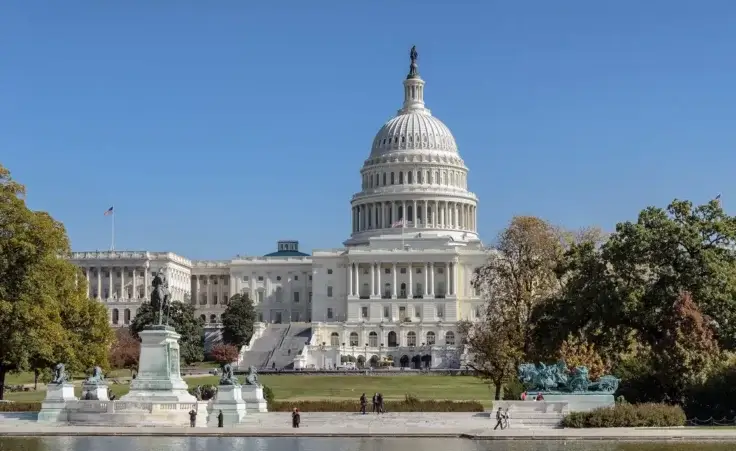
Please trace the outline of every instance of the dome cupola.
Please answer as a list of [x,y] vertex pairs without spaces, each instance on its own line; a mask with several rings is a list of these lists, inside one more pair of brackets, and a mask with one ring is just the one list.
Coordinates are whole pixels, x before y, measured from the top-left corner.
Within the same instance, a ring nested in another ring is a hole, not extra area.
[[352,201],[352,234],[346,245],[365,245],[371,237],[403,233],[399,228],[404,228],[407,233],[412,231],[421,232],[422,236],[443,235],[461,241],[477,239],[476,219],[477,197],[467,190],[467,178],[468,170],[460,156],[454,137],[447,126],[431,114],[424,104],[425,82],[419,74],[417,49],[413,46],[410,52],[410,66],[408,74],[403,82],[404,101],[396,116],[384,124],[375,136],[369,157],[361,170],[362,180],[362,190],[354,195]]

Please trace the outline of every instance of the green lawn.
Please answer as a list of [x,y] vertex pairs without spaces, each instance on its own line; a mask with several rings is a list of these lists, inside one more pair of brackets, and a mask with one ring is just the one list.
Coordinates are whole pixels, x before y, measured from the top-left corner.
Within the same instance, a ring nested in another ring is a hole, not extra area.
[[[337,399],[337,400],[358,399],[363,392],[369,396],[376,392],[381,392],[386,400],[402,400],[407,393],[425,400],[476,400],[487,406],[491,404],[493,394],[487,385],[476,378],[468,376],[437,376],[421,375],[399,376],[337,376],[315,375],[260,375],[260,381],[272,389],[277,400],[282,401]],[[26,392],[6,393],[6,399],[18,401],[41,401],[45,393],[40,390],[36,392]],[[185,378],[190,387],[198,385],[217,384],[220,378],[216,376]],[[118,396],[127,393],[129,385],[114,384],[110,387]],[[80,386],[77,391],[81,392]]]

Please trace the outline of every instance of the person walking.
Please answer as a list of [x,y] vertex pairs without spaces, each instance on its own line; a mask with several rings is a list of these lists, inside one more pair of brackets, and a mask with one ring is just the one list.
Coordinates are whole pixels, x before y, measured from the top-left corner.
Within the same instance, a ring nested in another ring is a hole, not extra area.
[[374,413],[378,413],[378,393],[375,393],[372,398],[373,412]]
[[224,415],[222,411],[223,410],[220,410],[217,418],[218,420],[218,428],[222,428],[224,425]]
[[365,393],[363,393],[360,398],[360,410],[363,415],[367,414],[366,413],[366,409],[367,401]]
[[384,404],[383,395],[380,393],[378,393],[377,396],[378,412],[379,414],[384,413],[385,413],[384,408]]
[[497,422],[493,430],[495,430],[500,427],[503,431],[504,427],[503,421],[504,419],[504,414],[500,406],[497,411],[496,416]]

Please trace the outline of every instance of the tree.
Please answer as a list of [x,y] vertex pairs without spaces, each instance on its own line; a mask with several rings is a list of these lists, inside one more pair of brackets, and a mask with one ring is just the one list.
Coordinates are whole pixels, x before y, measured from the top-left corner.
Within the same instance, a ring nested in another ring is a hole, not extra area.
[[654,372],[662,389],[662,397],[664,401],[683,404],[686,391],[691,387],[703,384],[714,368],[719,358],[718,346],[714,338],[710,319],[703,316],[690,294],[685,292],[681,294],[671,307],[662,315],[661,326],[663,333],[652,345]]
[[517,374],[517,367],[523,356],[522,350],[519,344],[518,328],[512,325],[498,321],[490,314],[488,319],[474,324],[466,321],[459,324],[458,328],[463,344],[467,347],[468,355],[467,366],[474,370],[481,378],[490,382],[495,388],[494,400],[501,400],[503,386],[515,379]]
[[3,399],[5,377],[8,371],[37,370],[63,360],[71,370],[83,370],[94,359],[99,359],[99,365],[107,365],[105,353],[100,351],[109,345],[112,334],[106,319],[108,314],[94,301],[87,299],[86,283],[78,268],[67,260],[70,255],[69,241],[63,225],[44,212],[36,212],[29,209],[25,202],[25,187],[14,180],[6,168],[0,165],[0,399]]
[[134,336],[128,327],[121,327],[116,332],[116,338],[109,352],[109,360],[112,368],[121,369],[135,369],[138,365],[140,353],[140,342]]
[[595,380],[609,372],[610,368],[592,344],[571,335],[562,344],[558,352],[558,358],[564,361],[570,369],[579,366],[586,366],[589,371],[589,376],[591,380]]
[[555,271],[556,265],[564,253],[558,229],[542,219],[522,216],[513,218],[507,228],[500,234],[496,245],[490,253],[487,263],[476,270],[473,280],[474,287],[480,291],[483,298],[489,303],[488,320],[495,324],[502,324],[505,329],[519,341],[516,345],[520,346],[520,358],[531,353],[532,313],[537,305],[547,300],[551,295],[559,290],[559,281]]
[[210,353],[210,358],[221,365],[229,364],[237,361],[239,356],[239,352],[238,348],[232,345],[222,343],[214,346],[213,347]]
[[221,316],[221,320],[223,325],[222,334],[223,340],[226,344],[230,344],[235,346],[239,349],[249,343],[253,334],[254,324],[256,320],[256,313],[252,302],[249,297],[238,293],[232,296],[227,307]]
[[[189,304],[184,304],[180,302],[171,302],[169,311],[164,316],[164,322],[169,321],[169,325],[173,327],[181,336],[179,343],[181,357],[186,364],[203,361],[204,357],[204,324],[201,318],[197,317],[193,306]],[[151,306],[150,302],[142,303],[130,326],[130,330],[137,339],[139,339],[139,333],[147,326],[154,324],[155,316],[157,314]]]

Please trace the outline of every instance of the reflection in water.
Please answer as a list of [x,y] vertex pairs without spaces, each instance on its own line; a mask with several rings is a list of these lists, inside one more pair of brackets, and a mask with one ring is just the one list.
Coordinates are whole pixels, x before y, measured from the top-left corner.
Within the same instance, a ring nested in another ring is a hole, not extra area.
[[562,441],[474,441],[466,439],[356,438],[294,438],[288,437],[272,438],[212,437],[82,437],[6,438],[0,437],[0,451],[205,451],[399,451],[595,451],[690,451],[696,447],[699,451],[731,451],[735,448],[733,443],[634,443]]

